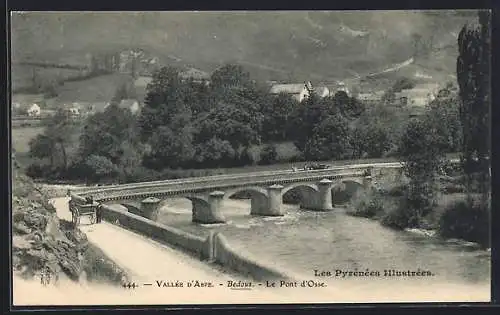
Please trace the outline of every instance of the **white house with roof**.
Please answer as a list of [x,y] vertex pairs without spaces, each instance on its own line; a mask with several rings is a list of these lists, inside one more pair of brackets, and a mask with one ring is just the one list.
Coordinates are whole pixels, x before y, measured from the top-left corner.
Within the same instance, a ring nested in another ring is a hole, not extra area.
[[68,106],[67,109],[71,115],[75,116],[79,116],[81,113],[82,108],[81,104],[75,102]]
[[138,101],[134,99],[126,99],[124,100],[123,100],[117,105],[121,108],[128,108],[132,113],[133,114],[137,114],[140,110],[141,109],[140,105]]
[[[137,100],[133,99],[123,99],[125,100],[121,100],[120,103],[117,104],[119,108],[125,109],[129,109],[134,115],[140,112],[141,106],[139,102]],[[107,103],[105,107],[104,105],[104,109],[111,105],[111,103]]]
[[338,92],[342,91],[346,93],[347,95],[351,96],[350,93],[350,92],[347,86],[344,82],[341,81],[337,83],[334,91],[333,94],[334,95]]
[[29,117],[39,117],[41,114],[41,109],[39,105],[35,103],[23,106],[22,107],[22,104],[20,110],[24,111]]
[[310,86],[311,86],[310,82],[305,82],[307,83],[297,84],[276,84],[272,86],[270,90],[270,94],[272,94],[277,95],[282,93],[290,95],[298,101],[301,102],[310,95]]
[[315,93],[315,94],[322,98],[326,97],[330,95],[330,92],[328,88],[324,86],[320,86],[314,89]]

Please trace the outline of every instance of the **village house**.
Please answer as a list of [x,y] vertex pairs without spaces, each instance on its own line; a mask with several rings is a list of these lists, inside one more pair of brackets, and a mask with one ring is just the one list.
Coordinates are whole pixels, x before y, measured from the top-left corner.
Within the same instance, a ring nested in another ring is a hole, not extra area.
[[313,88],[310,82],[299,84],[276,84],[272,86],[270,90],[270,94],[277,95],[283,93],[291,96],[299,102],[301,102],[305,99],[310,95],[310,90]]
[[338,92],[344,92],[349,96],[351,96],[350,92],[347,86],[344,82],[340,81],[341,82],[338,82],[336,86],[333,90],[332,92],[332,96],[336,94]]
[[[124,99],[126,100],[121,100],[120,103],[117,104],[118,107],[124,109],[129,109],[134,115],[138,114],[141,109],[141,105],[140,105],[139,101],[138,101],[134,99]],[[107,103],[104,107],[105,110],[109,105],[110,107],[110,103]]]
[[122,100],[118,105],[119,107],[124,109],[126,108],[130,110],[134,115],[139,113],[141,107],[138,101],[134,99],[124,99],[126,100]]
[[399,101],[400,105],[406,105],[425,106],[430,102],[435,99],[436,95],[428,90],[420,89],[413,89],[409,90],[404,90],[395,94],[395,98],[397,103]]
[[187,81],[191,79],[196,83],[200,83],[205,82],[208,86],[210,79],[210,74],[195,68],[191,68],[187,70],[180,73],[179,74],[180,79],[183,81]]
[[82,106],[78,103],[75,102],[70,105],[64,105],[64,109],[72,116],[75,117],[79,117],[81,113]]
[[362,93],[358,93],[356,96],[357,99],[364,102],[369,103],[375,103],[380,102],[384,94],[384,92],[382,91],[376,91],[378,92]]
[[39,105],[34,103],[32,104],[13,103],[13,108],[14,112],[18,115],[26,115],[30,117],[40,117],[41,113],[41,109]]
[[324,86],[322,86],[315,88],[314,91],[316,95],[322,98],[327,97],[330,95],[330,92],[328,88]]

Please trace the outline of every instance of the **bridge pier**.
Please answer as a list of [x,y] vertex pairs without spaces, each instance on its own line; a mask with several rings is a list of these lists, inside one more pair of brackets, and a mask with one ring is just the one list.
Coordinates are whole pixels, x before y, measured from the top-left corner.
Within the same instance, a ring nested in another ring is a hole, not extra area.
[[268,201],[267,208],[263,208],[264,211],[261,212],[260,215],[271,216],[282,216],[284,215],[282,207],[282,190],[285,186],[275,184],[269,187],[268,188]]
[[251,210],[250,214],[253,215],[263,215],[266,213],[268,206],[269,202],[268,200],[269,198],[261,194],[254,194],[251,199]]
[[329,211],[333,210],[332,195],[332,191],[333,183],[331,180],[327,179],[322,179],[318,184],[319,191],[318,192],[318,206],[317,210],[324,211]]
[[153,221],[156,221],[158,216],[159,206],[161,202],[161,200],[157,198],[151,197],[150,197],[141,201],[141,211],[143,216]]
[[363,188],[367,190],[371,189],[372,187],[372,185],[373,179],[371,175],[368,175],[363,178]]
[[302,198],[300,207],[304,209],[310,210],[321,211],[329,211],[333,210],[332,193],[333,182],[328,179],[322,179],[318,184],[318,191],[313,191],[305,190],[301,192]]
[[192,221],[194,222],[206,224],[223,223],[227,222],[221,211],[223,199],[225,193],[221,191],[215,191],[209,194],[208,203],[201,200],[195,199],[192,200],[193,206],[193,214]]

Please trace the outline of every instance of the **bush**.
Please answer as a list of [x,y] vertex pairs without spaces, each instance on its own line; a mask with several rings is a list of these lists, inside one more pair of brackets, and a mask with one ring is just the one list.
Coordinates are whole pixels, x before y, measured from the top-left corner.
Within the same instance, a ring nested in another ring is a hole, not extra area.
[[476,242],[485,247],[490,247],[490,236],[489,232],[490,228],[490,206],[481,205],[470,199],[468,200],[460,200],[448,206],[441,217],[439,223],[439,233],[442,237],[449,238],[457,238],[469,241]]
[[52,166],[48,163],[40,160],[37,160],[29,165],[26,169],[26,175],[32,178],[33,179],[41,178],[48,179],[54,179],[59,178],[61,174],[61,170],[57,168]]
[[385,226],[393,228],[402,230],[410,226],[409,221],[410,223],[411,217],[408,211],[403,206],[399,206],[388,210],[382,218],[381,223]]
[[387,193],[389,196],[396,197],[400,197],[404,196],[408,188],[408,185],[406,184],[402,184],[404,185],[398,185],[393,187],[387,191]]
[[461,185],[462,184],[447,183],[442,185],[441,190],[444,194],[463,193],[466,191],[465,186]]
[[263,165],[267,165],[272,164],[277,162],[278,158],[278,153],[275,145],[266,145],[261,152],[259,164]]
[[387,207],[386,211],[381,221],[382,225],[397,229],[403,229],[407,228],[420,227],[422,222],[422,219],[425,215],[420,208],[415,207],[410,199],[409,201],[406,195],[398,199],[394,206]]
[[384,203],[381,195],[374,191],[363,191],[354,195],[352,208],[355,210],[352,213],[352,215],[369,218],[372,218],[381,214],[384,212]]

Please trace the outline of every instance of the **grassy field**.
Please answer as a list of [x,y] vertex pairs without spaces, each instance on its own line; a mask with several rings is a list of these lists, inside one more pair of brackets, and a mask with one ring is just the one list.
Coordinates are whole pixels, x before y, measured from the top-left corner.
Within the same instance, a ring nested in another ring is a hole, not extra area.
[[43,82],[58,82],[69,78],[73,78],[81,76],[82,74],[80,71],[68,69],[52,68],[43,68],[24,65],[12,65],[11,71],[12,79],[12,90],[18,90],[16,89],[32,86],[33,82],[33,74],[37,78]]
[[45,127],[23,127],[21,128],[13,128],[11,133],[12,137],[12,148],[18,153],[29,153],[29,141],[44,131]]
[[16,152],[16,158],[20,164],[25,167],[32,163],[32,159],[29,155],[29,141],[44,131],[45,127],[40,127],[28,127],[12,128],[11,133],[11,143],[12,147]]
[[108,75],[104,75],[92,78],[87,80],[67,82],[58,88],[58,94],[57,101],[62,102],[107,102],[112,99],[118,87],[128,81],[132,80],[130,76],[121,74],[112,74]]

